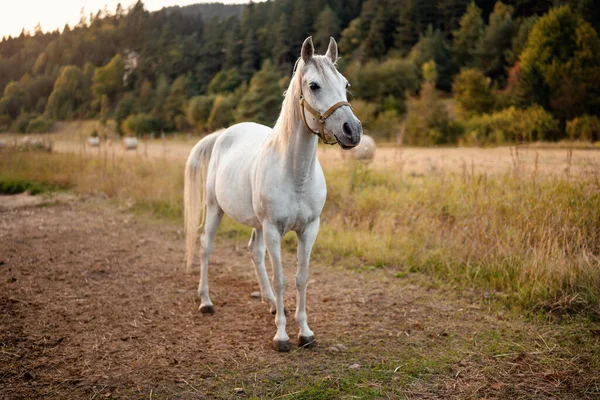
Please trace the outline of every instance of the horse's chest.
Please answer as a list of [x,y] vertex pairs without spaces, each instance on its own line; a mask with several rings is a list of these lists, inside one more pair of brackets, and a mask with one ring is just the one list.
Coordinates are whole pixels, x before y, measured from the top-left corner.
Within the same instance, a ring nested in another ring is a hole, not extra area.
[[270,205],[264,209],[267,210],[267,217],[284,231],[295,230],[301,230],[308,223],[314,220],[320,216],[324,202],[324,196],[319,193],[308,192],[300,193],[293,191],[283,191],[278,193],[275,191],[267,195],[263,200]]

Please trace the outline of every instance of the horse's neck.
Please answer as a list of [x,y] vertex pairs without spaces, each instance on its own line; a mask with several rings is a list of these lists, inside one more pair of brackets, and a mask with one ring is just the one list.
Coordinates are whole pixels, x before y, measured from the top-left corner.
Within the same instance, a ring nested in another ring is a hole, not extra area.
[[303,191],[306,183],[312,176],[315,171],[315,166],[318,141],[318,137],[308,131],[300,119],[295,125],[294,131],[286,135],[286,141],[281,143],[283,148],[281,150],[282,160],[285,168],[289,170],[289,174],[292,178],[296,190]]

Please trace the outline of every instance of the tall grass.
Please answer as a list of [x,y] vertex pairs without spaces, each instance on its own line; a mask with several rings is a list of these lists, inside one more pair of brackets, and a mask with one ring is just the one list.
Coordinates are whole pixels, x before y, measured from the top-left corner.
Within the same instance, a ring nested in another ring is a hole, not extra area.
[[[314,254],[320,261],[351,266],[383,266],[397,270],[400,276],[421,272],[463,285],[473,286],[507,300],[507,304],[518,304],[524,307],[584,311],[600,316],[600,184],[596,176],[523,176],[518,170],[496,175],[451,174],[440,171],[426,176],[410,176],[399,169],[383,171],[372,169],[365,165],[346,162],[327,167],[328,197]],[[73,188],[82,194],[102,194],[117,200],[120,204],[180,220],[182,214],[183,163],[165,159],[148,159],[141,156],[119,157],[106,153],[91,157],[84,154],[5,153],[0,158],[0,181],[26,180]],[[226,221],[224,229],[230,233],[250,231]]]

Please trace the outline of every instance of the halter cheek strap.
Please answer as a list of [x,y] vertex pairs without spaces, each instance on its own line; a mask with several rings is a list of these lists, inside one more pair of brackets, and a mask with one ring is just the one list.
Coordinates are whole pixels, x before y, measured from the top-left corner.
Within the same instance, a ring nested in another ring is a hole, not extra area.
[[[325,144],[333,145],[337,143],[337,141],[331,142],[326,139],[325,130],[325,120],[334,113],[334,111],[340,107],[344,106],[348,106],[353,110],[351,105],[348,101],[343,101],[336,103],[332,106],[326,111],[322,114],[321,114],[311,106],[307,102],[304,97],[301,90],[300,102],[302,118],[306,128],[311,132],[319,137]],[[306,120],[305,109],[314,116],[317,120],[319,124],[319,131],[315,131],[311,129]]]

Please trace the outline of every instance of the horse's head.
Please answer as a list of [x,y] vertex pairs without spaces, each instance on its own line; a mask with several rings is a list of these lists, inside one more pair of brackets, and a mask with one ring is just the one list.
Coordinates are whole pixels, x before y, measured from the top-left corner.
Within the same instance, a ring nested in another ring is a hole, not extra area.
[[337,42],[331,37],[328,49],[325,56],[315,55],[312,37],[308,37],[303,44],[301,54],[302,61],[300,75],[301,83],[300,103],[302,116],[307,128],[318,136],[325,142],[331,144],[339,144],[342,149],[349,149],[358,145],[363,132],[361,122],[355,115],[347,99],[346,91],[349,86],[347,79],[338,72],[335,64],[338,57]]

